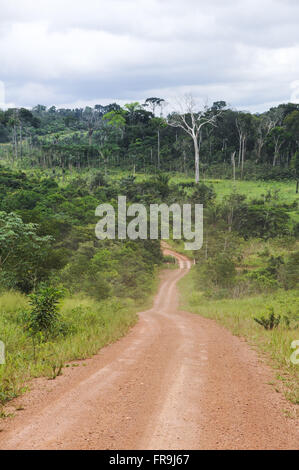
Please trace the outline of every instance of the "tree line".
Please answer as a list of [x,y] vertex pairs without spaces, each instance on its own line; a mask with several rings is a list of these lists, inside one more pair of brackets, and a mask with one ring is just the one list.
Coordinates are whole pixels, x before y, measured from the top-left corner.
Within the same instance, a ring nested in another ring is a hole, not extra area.
[[110,168],[115,167],[148,173],[160,171],[186,172],[195,171],[196,183],[204,175],[224,176],[242,179],[256,177],[266,179],[298,178],[299,170],[299,104],[289,103],[280,105],[260,114],[240,111],[231,108],[223,101],[214,102],[211,106],[199,107],[190,95],[178,105],[176,110],[166,115],[167,106],[164,99],[155,97],[148,98],[143,104],[136,102],[127,104],[122,107],[115,103],[75,109],[60,109],[38,105],[30,110],[23,108],[0,111],[0,138],[2,158],[9,158],[12,162],[26,166],[59,167],[65,169],[95,167],[106,171]]

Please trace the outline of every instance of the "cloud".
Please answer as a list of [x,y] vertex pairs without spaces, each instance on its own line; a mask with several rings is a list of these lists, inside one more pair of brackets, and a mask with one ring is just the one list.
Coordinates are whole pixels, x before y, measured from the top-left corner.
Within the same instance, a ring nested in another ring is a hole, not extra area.
[[257,110],[267,109],[268,104],[290,100],[294,93],[290,85],[299,79],[299,36],[297,24],[299,4],[291,0],[211,0],[207,2],[200,0],[135,0],[63,0],[9,0],[0,0],[0,80],[5,81],[7,100],[23,106],[32,106],[38,103],[52,105],[117,101],[141,100],[155,93],[168,100],[184,91],[192,91],[200,97],[212,100],[224,99],[233,106]]

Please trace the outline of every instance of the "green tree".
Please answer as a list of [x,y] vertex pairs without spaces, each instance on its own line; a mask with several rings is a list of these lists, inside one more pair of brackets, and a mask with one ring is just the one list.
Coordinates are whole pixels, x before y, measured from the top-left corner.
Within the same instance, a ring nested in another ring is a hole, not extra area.
[[50,243],[52,239],[50,236],[37,236],[37,225],[31,223],[25,224],[20,217],[13,213],[8,214],[4,212],[0,212],[0,274],[2,283],[17,287],[28,293],[37,283],[40,279],[43,268],[43,264],[46,260],[50,249]]

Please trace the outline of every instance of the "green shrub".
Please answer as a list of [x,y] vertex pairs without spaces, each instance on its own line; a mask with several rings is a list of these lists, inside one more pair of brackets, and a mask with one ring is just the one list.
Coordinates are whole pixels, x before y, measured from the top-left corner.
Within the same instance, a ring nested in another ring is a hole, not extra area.
[[268,317],[262,316],[259,318],[254,318],[254,322],[255,321],[262,326],[267,330],[273,330],[273,329],[278,327],[280,323],[281,319],[281,316],[279,315],[275,315],[273,307],[271,307],[269,312]]
[[202,285],[207,288],[223,288],[225,289],[233,286],[235,281],[236,275],[237,274],[236,267],[234,261],[230,257],[223,254],[219,255],[209,259],[201,265],[198,266],[200,280]]
[[57,336],[61,331],[62,323],[60,319],[58,304],[62,296],[62,292],[56,288],[51,286],[41,286],[37,292],[29,296],[31,309],[26,312],[26,329],[31,336],[35,337],[39,336],[40,338],[44,337],[46,340],[51,336]]
[[297,252],[290,254],[285,263],[281,265],[279,271],[278,276],[283,286],[287,290],[292,289],[297,287],[299,283],[299,250]]
[[216,198],[216,194],[212,186],[208,186],[202,183],[197,185],[191,197],[191,202],[194,204],[203,204],[204,206],[205,207],[212,203]]

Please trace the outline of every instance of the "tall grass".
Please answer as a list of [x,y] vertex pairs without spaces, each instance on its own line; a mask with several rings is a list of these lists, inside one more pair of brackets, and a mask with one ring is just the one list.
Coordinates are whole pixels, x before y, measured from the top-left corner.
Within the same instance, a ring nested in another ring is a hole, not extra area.
[[271,363],[278,371],[278,375],[287,386],[287,397],[294,403],[299,404],[299,366],[292,363],[290,357],[292,353],[291,344],[294,340],[299,340],[299,326],[295,320],[288,329],[282,322],[278,328],[270,331],[266,330],[254,321],[254,317],[258,317],[266,312],[268,307],[272,306],[276,314],[284,315],[289,314],[294,315],[299,313],[299,292],[295,290],[286,291],[280,290],[274,293],[235,299],[231,298],[216,300],[208,300],[200,290],[196,283],[193,270],[187,276],[180,281],[181,300],[182,308],[204,317],[213,319],[226,327],[235,335],[244,337],[251,343],[267,354]]
[[58,337],[49,342],[41,343],[34,346],[32,340],[24,330],[24,326],[22,322],[22,313],[28,306],[26,297],[17,293],[9,292],[0,295],[0,340],[4,342],[6,349],[6,365],[0,365],[0,405],[22,393],[28,380],[34,377],[44,376],[54,378],[56,370],[68,361],[88,358],[104,346],[115,341],[127,333],[137,320],[136,311],[140,309],[130,300],[110,299],[102,302],[98,302],[90,298],[79,295],[63,300],[61,306],[61,318],[67,328],[67,334]]

